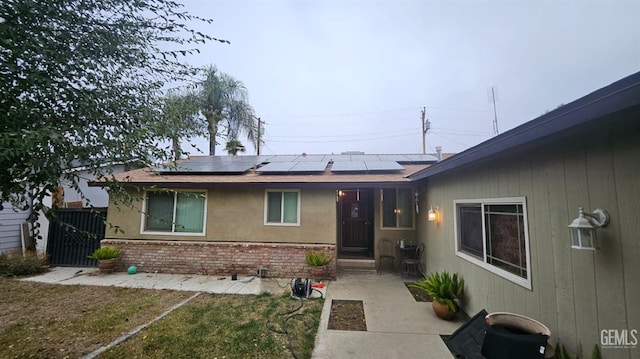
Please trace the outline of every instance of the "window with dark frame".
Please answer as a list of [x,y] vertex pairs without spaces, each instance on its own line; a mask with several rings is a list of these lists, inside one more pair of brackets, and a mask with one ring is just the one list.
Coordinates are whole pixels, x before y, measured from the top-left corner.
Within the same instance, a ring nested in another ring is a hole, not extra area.
[[393,188],[391,189],[383,189],[382,192],[381,204],[382,212],[382,228],[413,228],[413,190],[409,188]]
[[525,218],[522,203],[493,203],[487,201],[480,203],[457,203],[458,241],[458,251],[469,255],[489,265],[493,266],[522,278],[528,279],[527,246],[525,235]]

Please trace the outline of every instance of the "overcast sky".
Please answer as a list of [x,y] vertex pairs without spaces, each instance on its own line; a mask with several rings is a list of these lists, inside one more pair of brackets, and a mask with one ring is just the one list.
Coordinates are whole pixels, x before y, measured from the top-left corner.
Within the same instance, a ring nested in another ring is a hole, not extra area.
[[[229,40],[231,44],[209,43],[199,49],[203,52],[188,59],[194,65],[212,64],[244,83],[249,91],[250,103],[266,124],[264,154],[335,153],[346,151],[363,151],[367,153],[422,153],[420,109],[424,106],[432,127],[427,136],[427,153],[433,153],[436,146],[441,146],[444,152],[460,152],[493,136],[493,106],[487,94],[493,86],[497,92],[498,129],[502,133],[557,107],[640,70],[640,0],[566,1],[408,1],[388,0],[240,1],[184,1],[187,11],[214,20],[213,24],[197,27],[210,35]],[[207,145],[204,140],[198,142],[206,154]],[[256,153],[249,145],[247,154]],[[225,154],[220,145],[218,154]]]

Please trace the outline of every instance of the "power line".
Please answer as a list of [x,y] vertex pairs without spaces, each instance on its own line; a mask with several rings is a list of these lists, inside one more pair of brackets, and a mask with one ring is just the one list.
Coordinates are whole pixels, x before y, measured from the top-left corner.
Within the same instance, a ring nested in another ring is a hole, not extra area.
[[[319,143],[332,143],[345,142],[344,138],[339,140],[328,140],[316,141],[308,140],[304,141],[288,140],[271,140],[268,142],[289,143],[304,143],[308,144]],[[360,139],[353,139],[347,141],[349,142],[365,142],[369,141],[386,139],[412,136],[414,134],[408,134],[406,135],[398,135],[390,136],[376,137]]]
[[364,133],[359,133],[340,135],[277,135],[269,136],[272,138],[289,138],[293,137],[300,138],[346,138],[353,137],[372,136],[384,134],[412,134],[419,130],[418,128],[413,128],[409,129],[404,129],[392,131],[387,131]]

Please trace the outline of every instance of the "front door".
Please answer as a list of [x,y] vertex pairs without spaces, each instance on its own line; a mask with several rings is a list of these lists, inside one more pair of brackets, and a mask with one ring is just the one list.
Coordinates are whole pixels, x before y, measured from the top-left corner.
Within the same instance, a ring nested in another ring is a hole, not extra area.
[[339,241],[339,256],[344,257],[353,256],[367,258],[373,258],[373,191],[369,189],[357,189],[353,190],[340,190],[338,193],[338,205]]

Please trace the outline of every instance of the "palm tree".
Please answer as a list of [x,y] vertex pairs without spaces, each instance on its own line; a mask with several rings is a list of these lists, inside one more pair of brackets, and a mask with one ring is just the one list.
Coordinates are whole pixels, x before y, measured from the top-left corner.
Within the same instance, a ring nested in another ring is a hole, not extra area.
[[206,78],[198,84],[199,91],[200,111],[207,121],[209,141],[209,155],[215,155],[216,138],[220,135],[221,130],[225,130],[227,139],[235,141],[242,132],[252,144],[257,145],[257,119],[252,108],[248,102],[248,92],[242,82],[225,73],[219,72],[214,65],[204,69],[206,73]]
[[236,140],[229,140],[226,144],[225,149],[228,153],[228,154],[232,156],[236,156],[238,152],[245,152],[245,147],[240,141]]
[[182,152],[179,142],[183,138],[187,138],[205,135],[207,132],[202,120],[199,116],[198,107],[198,102],[196,94],[192,92],[185,92],[178,90],[174,90],[168,92],[163,99],[164,103],[163,110],[164,119],[163,128],[166,135],[172,142],[172,151],[174,155],[174,160],[180,159]]

